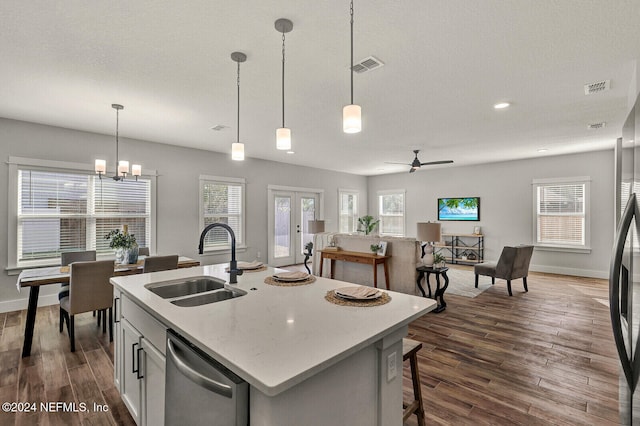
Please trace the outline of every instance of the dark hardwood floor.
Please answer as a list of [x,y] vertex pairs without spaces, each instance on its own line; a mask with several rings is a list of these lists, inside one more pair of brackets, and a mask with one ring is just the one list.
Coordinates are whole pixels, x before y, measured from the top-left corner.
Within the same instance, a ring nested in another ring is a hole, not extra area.
[[[446,294],[447,310],[439,314],[429,313],[410,325],[409,336],[424,343],[418,355],[427,425],[510,425],[618,425],[618,366],[610,325],[607,306],[598,301],[608,298],[607,281],[533,273],[529,278],[529,293],[523,293],[521,281],[513,282],[514,296],[508,297],[505,283],[501,281],[474,299]],[[76,318],[77,352],[71,354],[67,335],[58,332],[58,305],[38,309],[32,355],[24,360],[20,357],[26,311],[0,313],[0,402],[71,402],[87,404],[89,411],[77,413],[54,412],[16,413],[0,413],[0,425],[134,424],[113,385],[113,346],[97,327],[90,313]],[[408,361],[404,367],[405,400],[411,399]],[[107,405],[108,412],[93,412],[93,403]],[[412,416],[406,425],[417,425],[416,417]]]
[[[512,281],[513,297],[508,296],[505,281],[497,280],[496,285],[475,298],[447,295],[447,310],[439,314],[429,313],[410,325],[409,337],[423,342],[423,348],[418,354],[427,425],[511,425],[618,425],[618,365],[607,305],[609,284],[602,280],[532,273],[528,280],[529,293],[524,293],[521,280]],[[404,375],[405,401],[412,397],[408,366],[405,362]],[[416,417],[412,416],[408,425],[417,425]]]

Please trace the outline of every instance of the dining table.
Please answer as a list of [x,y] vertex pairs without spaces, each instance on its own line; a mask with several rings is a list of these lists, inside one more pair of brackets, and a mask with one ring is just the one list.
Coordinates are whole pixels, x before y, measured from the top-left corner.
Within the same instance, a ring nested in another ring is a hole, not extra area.
[[[29,296],[25,326],[24,340],[23,344],[22,357],[26,357],[30,356],[38,302],[40,286],[54,284],[69,284],[70,280],[70,266],[54,266],[48,267],[29,269],[25,269],[20,273],[16,285],[19,292],[23,288],[29,288]],[[142,273],[144,264],[144,256],[140,256],[138,262],[134,264],[116,264],[114,261],[114,276],[121,276]],[[178,263],[178,268],[188,268],[201,265],[199,261],[183,256],[179,256]]]

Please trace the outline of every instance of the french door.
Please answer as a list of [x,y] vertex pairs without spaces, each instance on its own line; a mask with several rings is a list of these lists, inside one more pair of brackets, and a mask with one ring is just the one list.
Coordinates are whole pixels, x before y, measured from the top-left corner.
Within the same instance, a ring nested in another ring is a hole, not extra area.
[[269,223],[268,242],[269,246],[268,255],[268,263],[272,266],[281,266],[302,263],[304,259],[305,244],[312,242],[313,235],[308,233],[308,221],[320,218],[321,191],[284,189],[275,187],[269,189],[269,212],[268,217]]

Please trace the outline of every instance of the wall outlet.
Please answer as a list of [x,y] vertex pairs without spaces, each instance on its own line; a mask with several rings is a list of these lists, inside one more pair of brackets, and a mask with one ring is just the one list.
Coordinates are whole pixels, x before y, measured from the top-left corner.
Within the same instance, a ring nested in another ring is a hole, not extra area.
[[396,377],[397,373],[396,362],[397,352],[395,351],[388,355],[387,360],[387,381],[390,381]]

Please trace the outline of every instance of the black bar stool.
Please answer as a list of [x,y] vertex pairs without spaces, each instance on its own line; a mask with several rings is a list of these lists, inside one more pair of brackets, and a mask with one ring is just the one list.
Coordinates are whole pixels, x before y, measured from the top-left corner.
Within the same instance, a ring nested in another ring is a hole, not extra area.
[[403,338],[403,361],[410,360],[410,364],[414,395],[414,399],[410,404],[403,403],[403,422],[406,422],[409,417],[414,413],[417,417],[419,426],[425,426],[425,417],[421,391],[421,387],[418,368],[417,353],[422,347],[422,343],[408,338]]

